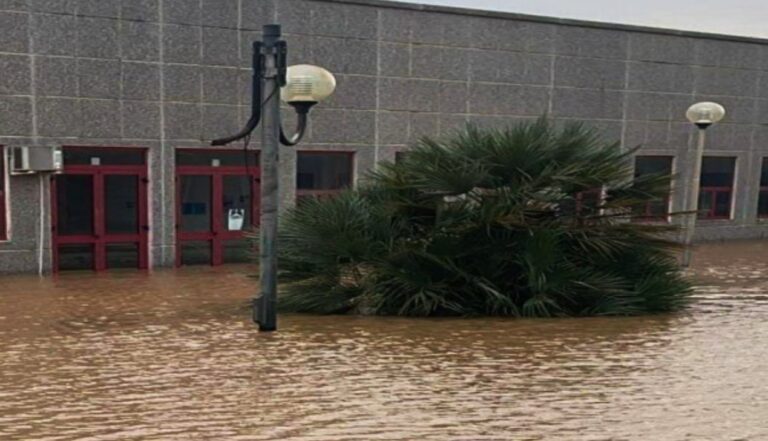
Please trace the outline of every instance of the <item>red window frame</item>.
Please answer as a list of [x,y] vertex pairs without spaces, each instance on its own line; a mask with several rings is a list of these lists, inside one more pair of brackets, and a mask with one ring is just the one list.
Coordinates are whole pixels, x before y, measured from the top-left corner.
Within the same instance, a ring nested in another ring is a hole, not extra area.
[[[764,198],[768,200],[768,180],[763,179],[764,176],[768,175],[768,157],[764,157],[762,160],[759,192],[758,199],[758,204]],[[757,215],[759,219],[768,219],[768,211],[760,214],[759,205],[758,206],[758,211]]]
[[[669,187],[669,191],[664,198],[660,200],[650,201],[646,202],[641,211],[633,216],[633,220],[639,222],[663,222],[670,223],[672,180],[670,177]],[[640,177],[637,174],[637,161],[641,158],[663,158],[669,161],[670,170],[670,174],[674,171],[675,163],[675,157],[671,155],[637,155],[635,158],[635,178]],[[666,210],[664,214],[653,213],[653,206],[658,203],[662,203]]]
[[637,216],[637,220],[641,221],[660,222],[669,222],[669,209],[671,197],[667,196],[657,202],[662,202],[666,208],[667,206],[667,212],[664,214],[653,214],[653,202],[646,202],[642,212]]
[[[296,196],[295,198],[297,202],[302,199],[311,197],[320,198],[332,197],[353,186],[354,184],[354,168],[355,152],[349,151],[304,151],[297,151],[297,175]],[[350,181],[348,185],[330,189],[300,189],[298,186],[298,155],[342,155],[350,157],[349,170]]]
[[[768,199],[768,186],[761,186],[759,190],[759,199],[765,198]],[[758,218],[764,219],[768,219],[768,211],[761,213],[758,210]]]
[[8,239],[7,226],[8,228],[7,215],[8,217],[6,200],[7,198],[7,188],[6,165],[6,151],[4,146],[0,145],[0,241],[4,241]]
[[[711,201],[710,209],[705,212],[700,210],[698,213],[698,219],[724,220],[731,219],[733,208],[732,209],[733,199],[733,187],[701,187],[699,194],[699,200],[706,194],[709,194]],[[716,207],[717,196],[723,193],[728,193],[728,203],[729,207],[727,215],[718,215],[715,213]]]
[[605,201],[605,193],[603,188],[594,188],[596,189],[587,190],[576,193],[575,198],[575,212],[580,215],[584,206],[584,201],[585,197],[593,196],[597,196],[598,204],[598,213],[602,213],[602,205]]
[[[703,220],[730,220],[733,215],[733,205],[738,163],[737,158],[732,156],[705,156],[702,160],[702,168],[700,176],[700,181],[699,196],[697,201],[697,218]],[[718,196],[723,194],[728,194],[728,210],[727,214],[716,214]],[[730,169],[726,172],[722,170],[713,170],[711,169],[707,172],[707,161],[728,161]],[[710,208],[704,212],[700,200],[710,198]],[[708,179],[716,181],[705,184],[706,180],[705,177],[708,172],[718,178],[716,179],[710,175]],[[727,180],[723,179],[717,175],[726,175],[730,178]]]
[[[762,200],[763,198],[768,199],[768,186],[762,186],[759,188],[759,192],[758,201]],[[758,213],[757,215],[759,219],[768,219],[768,211],[761,213],[758,207]]]

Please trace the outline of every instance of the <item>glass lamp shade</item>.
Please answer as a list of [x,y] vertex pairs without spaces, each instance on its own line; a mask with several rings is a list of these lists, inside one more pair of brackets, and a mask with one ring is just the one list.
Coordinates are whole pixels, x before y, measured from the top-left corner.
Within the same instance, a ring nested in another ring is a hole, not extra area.
[[287,68],[287,79],[286,84],[281,90],[281,99],[287,103],[316,103],[322,101],[332,94],[336,86],[336,81],[334,76],[327,70],[317,66],[309,65],[295,65]]
[[725,108],[720,104],[713,102],[701,102],[693,105],[687,110],[686,115],[687,119],[693,124],[706,126],[717,123],[723,119],[726,113]]

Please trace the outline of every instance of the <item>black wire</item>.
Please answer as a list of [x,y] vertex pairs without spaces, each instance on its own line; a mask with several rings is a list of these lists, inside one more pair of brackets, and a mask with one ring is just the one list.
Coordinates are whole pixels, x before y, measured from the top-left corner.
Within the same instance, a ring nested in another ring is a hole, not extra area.
[[278,86],[279,87],[275,87],[268,97],[263,100],[260,107],[262,108],[262,116],[263,114],[263,107],[266,103],[270,99],[276,94],[280,87]]
[[248,147],[250,143],[251,135],[250,133],[244,137],[243,142],[243,151],[245,163],[245,167],[247,180],[248,184],[247,189],[247,205],[250,209],[248,215],[252,224],[245,227],[249,227],[253,226],[255,220],[253,211],[254,205],[253,182],[253,178],[250,171],[250,156],[248,152]]

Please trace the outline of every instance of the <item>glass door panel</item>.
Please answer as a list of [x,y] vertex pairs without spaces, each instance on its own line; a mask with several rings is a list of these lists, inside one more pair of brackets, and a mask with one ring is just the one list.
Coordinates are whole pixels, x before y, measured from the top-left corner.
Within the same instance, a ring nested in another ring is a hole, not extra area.
[[61,175],[56,177],[56,196],[57,234],[62,236],[85,235],[94,235],[94,175],[72,174],[70,175]]
[[95,269],[95,263],[94,246],[91,244],[63,244],[58,247],[58,270],[91,270]]
[[181,221],[180,226],[182,232],[208,232],[212,230],[212,176],[208,175],[180,175],[181,185],[180,195],[181,213]]
[[108,243],[106,246],[106,265],[108,269],[121,268],[139,268],[139,243]]
[[110,234],[135,234],[139,232],[139,222],[138,197],[139,177],[136,175],[105,175],[104,180],[105,233]]
[[184,241],[181,245],[181,265],[210,265],[212,262],[212,243],[209,241]]
[[226,264],[229,263],[247,263],[251,261],[253,257],[253,253],[251,240],[244,238],[239,239],[223,240],[222,262]]

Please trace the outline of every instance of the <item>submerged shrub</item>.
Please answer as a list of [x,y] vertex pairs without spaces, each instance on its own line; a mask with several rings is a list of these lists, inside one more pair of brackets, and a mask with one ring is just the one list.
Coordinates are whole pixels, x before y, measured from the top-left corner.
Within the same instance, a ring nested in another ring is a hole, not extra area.
[[631,217],[649,202],[666,198],[670,176],[633,177],[632,152],[622,152],[617,143],[604,143],[596,132],[577,124],[558,129],[543,119],[502,130],[483,130],[470,127],[446,139],[423,138],[398,164],[382,163],[359,190],[348,191],[335,198],[304,201],[285,216],[280,234],[281,310],[317,313],[362,313],[411,316],[490,315],[533,317],[646,314],[678,310],[687,303],[690,287],[681,276],[671,251],[676,245],[665,238],[674,226],[634,222]]

